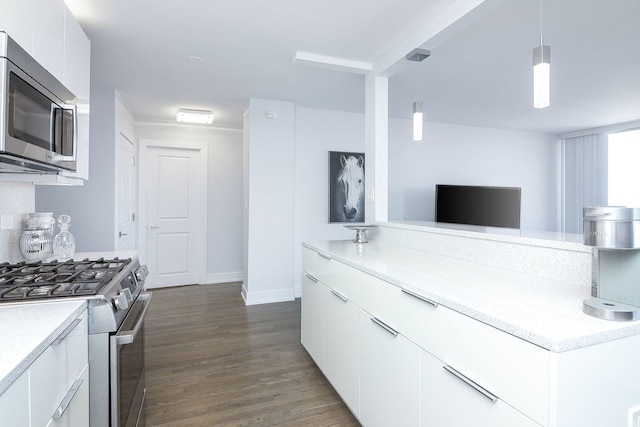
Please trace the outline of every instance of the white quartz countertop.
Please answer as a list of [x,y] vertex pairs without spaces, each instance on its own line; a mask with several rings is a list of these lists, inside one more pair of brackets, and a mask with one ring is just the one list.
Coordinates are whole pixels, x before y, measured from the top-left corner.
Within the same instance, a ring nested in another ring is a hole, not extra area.
[[634,335],[640,334],[640,321],[628,322],[617,322],[597,319],[582,313],[582,302],[591,296],[589,288],[514,272],[461,260],[374,241],[362,245],[350,241],[328,241],[302,244],[306,247],[324,253],[339,261],[400,287],[417,293],[449,308],[544,348],[556,352],[568,351]]
[[0,395],[4,392],[44,351],[73,321],[86,307],[86,299],[58,300],[48,302],[8,303],[0,304]]

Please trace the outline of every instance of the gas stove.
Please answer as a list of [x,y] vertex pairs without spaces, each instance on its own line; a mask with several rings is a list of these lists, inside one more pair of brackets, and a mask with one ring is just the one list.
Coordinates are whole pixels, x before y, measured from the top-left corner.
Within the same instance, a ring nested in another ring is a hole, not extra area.
[[146,391],[144,376],[144,320],[151,301],[151,293],[143,291],[148,272],[146,266],[142,266],[137,258],[128,258],[68,260],[63,262],[53,261],[32,263],[0,264],[0,304],[31,304],[46,303],[61,298],[73,298],[86,300],[88,313],[89,390],[90,427],[122,427],[132,425],[144,425],[144,403]]
[[38,299],[68,297],[88,297],[100,295],[112,279],[130,263],[131,259],[101,259],[95,260],[70,261],[62,262],[54,261],[34,264],[20,263],[16,264],[0,263],[0,302],[23,301]]
[[36,303],[61,298],[80,298],[88,300],[89,320],[89,334],[115,331],[123,321],[131,307],[143,289],[148,270],[145,266],[141,266],[137,258],[116,258],[110,259],[100,258],[93,260],[88,259],[63,261],[65,262],[52,261],[32,263],[0,264],[0,303]]

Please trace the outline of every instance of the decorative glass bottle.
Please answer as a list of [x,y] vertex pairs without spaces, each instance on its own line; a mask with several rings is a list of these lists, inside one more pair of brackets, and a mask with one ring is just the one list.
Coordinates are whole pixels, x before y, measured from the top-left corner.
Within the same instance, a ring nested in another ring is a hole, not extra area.
[[75,240],[73,235],[69,232],[69,228],[71,219],[69,215],[64,214],[59,216],[58,220],[60,231],[54,238],[53,243],[53,250],[54,256],[60,260],[73,258],[75,251]]

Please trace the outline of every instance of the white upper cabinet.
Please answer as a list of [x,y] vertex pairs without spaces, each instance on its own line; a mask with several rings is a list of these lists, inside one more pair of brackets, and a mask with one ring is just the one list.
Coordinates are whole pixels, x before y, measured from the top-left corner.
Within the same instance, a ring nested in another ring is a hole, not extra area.
[[63,82],[64,64],[65,30],[65,12],[66,8],[63,0],[34,0],[34,19],[33,32],[34,36],[32,56],[59,80]]
[[80,104],[88,104],[90,97],[90,65],[91,45],[89,40],[69,10],[65,6],[65,14],[64,35],[65,39],[64,54],[64,70],[62,82],[77,97]]
[[32,54],[33,44],[34,1],[30,0],[14,1],[16,0],[0,0],[0,29],[2,29],[28,52]]
[[76,172],[62,171],[56,174],[23,174],[5,173],[0,177],[1,181],[13,181],[32,182],[36,184],[48,184],[81,185],[89,176],[89,116],[91,43],[65,4],[63,0],[0,0],[0,29],[4,29],[16,42],[70,90],[78,98],[77,145],[77,168]]

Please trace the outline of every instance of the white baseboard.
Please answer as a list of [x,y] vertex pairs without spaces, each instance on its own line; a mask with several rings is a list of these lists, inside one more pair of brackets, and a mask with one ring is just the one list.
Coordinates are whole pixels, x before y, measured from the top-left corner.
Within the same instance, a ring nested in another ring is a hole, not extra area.
[[245,284],[243,282],[241,294],[246,305],[254,305],[279,302],[292,301],[295,299],[294,290],[290,288],[281,289],[265,291],[248,291]]
[[214,284],[234,282],[243,282],[243,271],[238,272],[216,273],[211,274],[207,274],[204,284]]

